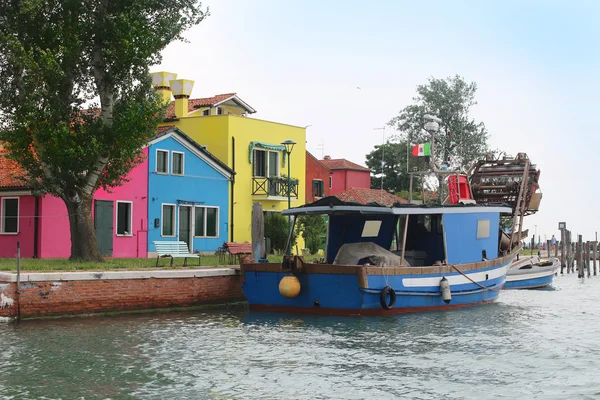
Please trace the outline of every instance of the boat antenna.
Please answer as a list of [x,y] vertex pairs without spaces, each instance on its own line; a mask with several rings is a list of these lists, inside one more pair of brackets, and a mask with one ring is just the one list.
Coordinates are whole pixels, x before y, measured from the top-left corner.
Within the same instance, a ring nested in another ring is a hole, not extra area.
[[374,128],[374,130],[382,130],[382,145],[381,150],[382,148],[381,169],[381,186],[380,199],[380,203],[383,204],[383,195],[384,169],[384,161],[385,141],[385,125],[381,128]]

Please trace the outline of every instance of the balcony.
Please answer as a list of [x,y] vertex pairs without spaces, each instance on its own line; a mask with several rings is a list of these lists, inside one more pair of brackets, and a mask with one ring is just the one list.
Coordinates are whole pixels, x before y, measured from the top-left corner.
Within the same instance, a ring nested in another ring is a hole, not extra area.
[[[257,197],[255,199],[272,200],[287,200],[288,196],[288,185],[287,178],[283,177],[269,177],[271,178],[254,177],[252,180],[252,195]],[[291,178],[290,191],[290,196],[296,200],[298,197],[298,188],[299,182],[296,178]]]

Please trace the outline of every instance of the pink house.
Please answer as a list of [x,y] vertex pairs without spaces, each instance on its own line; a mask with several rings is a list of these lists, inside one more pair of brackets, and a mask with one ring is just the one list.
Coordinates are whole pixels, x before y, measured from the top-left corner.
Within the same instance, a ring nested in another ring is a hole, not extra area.
[[353,188],[361,188],[370,189],[371,183],[370,169],[345,159],[333,159],[329,156],[326,155],[323,160],[319,160],[321,164],[322,164],[332,172],[332,176],[329,195],[335,195],[348,189]]
[[[0,152],[0,258],[12,258],[16,257],[17,241],[21,243],[21,257],[52,258],[65,258],[70,256],[71,245],[68,215],[65,203],[61,199],[48,195],[35,197],[31,192],[17,177],[24,173],[17,164],[7,159],[4,152]],[[148,173],[147,149],[143,149],[145,160],[128,174],[129,182],[113,189],[110,193],[100,189],[95,192],[93,203],[93,219],[102,256],[124,258],[147,257]]]

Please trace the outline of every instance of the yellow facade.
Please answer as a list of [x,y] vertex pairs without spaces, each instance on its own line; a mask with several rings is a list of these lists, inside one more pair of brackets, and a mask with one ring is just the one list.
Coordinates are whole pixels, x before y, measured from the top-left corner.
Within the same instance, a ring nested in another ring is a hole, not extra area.
[[[192,138],[236,172],[233,188],[233,208],[231,204],[232,189],[230,187],[230,220],[233,213],[233,221],[229,221],[230,230],[228,239],[237,242],[251,241],[251,225],[252,203],[259,201],[265,211],[278,211],[287,209],[288,205],[287,197],[253,193],[258,180],[254,178],[254,168],[250,160],[250,142],[260,142],[272,145],[279,145],[284,141],[290,139],[296,142],[291,155],[290,176],[298,179],[298,197],[292,197],[291,207],[295,207],[304,204],[305,194],[306,148],[306,132],[305,128],[255,119],[234,114],[202,116],[200,110],[180,119],[163,123],[162,125],[173,125]],[[287,175],[288,161],[279,150],[278,159],[278,175]],[[300,239],[297,246],[302,247]],[[275,175],[272,170],[269,176]],[[233,224],[233,236],[231,229]]]

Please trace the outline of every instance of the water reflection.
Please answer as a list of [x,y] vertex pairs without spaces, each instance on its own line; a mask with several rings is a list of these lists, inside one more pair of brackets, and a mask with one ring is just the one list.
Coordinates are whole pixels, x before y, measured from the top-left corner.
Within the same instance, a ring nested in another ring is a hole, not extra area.
[[3,348],[0,370],[0,398],[87,398],[289,399],[338,398],[342,399],[383,398],[448,399],[479,398],[583,398],[600,393],[600,386],[588,371],[597,370],[600,363],[595,338],[600,312],[598,282],[569,276],[556,278],[556,291],[503,291],[500,301],[494,304],[448,312],[435,312],[384,317],[343,317],[254,312],[242,307],[159,314],[148,314],[95,318],[74,318],[0,324]]

